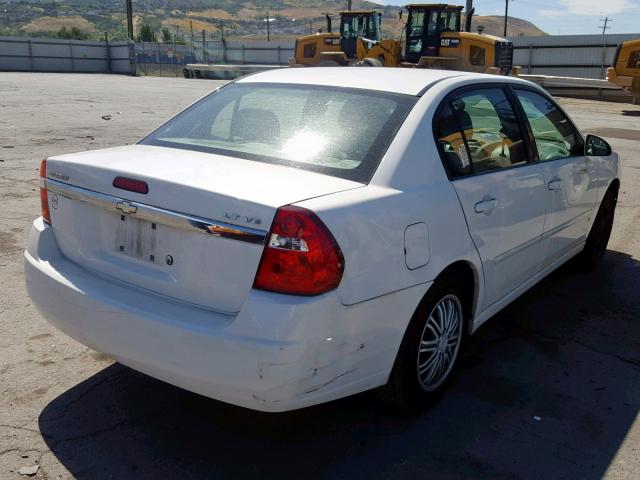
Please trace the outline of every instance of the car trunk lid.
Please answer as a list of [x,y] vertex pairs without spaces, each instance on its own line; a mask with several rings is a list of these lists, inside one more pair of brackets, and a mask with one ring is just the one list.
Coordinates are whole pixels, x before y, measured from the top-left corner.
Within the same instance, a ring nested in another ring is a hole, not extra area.
[[[360,187],[360,183],[292,168],[204,153],[159,147],[137,145],[52,157],[47,160],[48,193],[53,228],[60,250],[71,260],[91,270],[155,293],[217,311],[232,313],[239,311],[252,285],[262,253],[265,238],[278,207],[311,198]],[[149,193],[140,193],[114,186],[116,176],[146,183]]]

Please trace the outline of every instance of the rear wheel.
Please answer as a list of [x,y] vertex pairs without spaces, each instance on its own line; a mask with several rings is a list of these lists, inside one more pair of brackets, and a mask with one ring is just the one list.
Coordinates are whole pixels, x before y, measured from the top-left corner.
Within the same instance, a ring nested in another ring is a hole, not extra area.
[[429,291],[411,321],[400,347],[393,369],[383,393],[387,400],[397,409],[407,412],[416,411],[426,407],[439,396],[452,376],[455,369],[460,352],[464,333],[465,311],[463,304],[464,290],[454,278],[446,278],[438,281]]
[[606,193],[603,199],[593,224],[586,241],[584,250],[576,257],[576,261],[581,269],[588,271],[596,268],[605,254],[612,229],[617,201],[617,189],[612,186]]

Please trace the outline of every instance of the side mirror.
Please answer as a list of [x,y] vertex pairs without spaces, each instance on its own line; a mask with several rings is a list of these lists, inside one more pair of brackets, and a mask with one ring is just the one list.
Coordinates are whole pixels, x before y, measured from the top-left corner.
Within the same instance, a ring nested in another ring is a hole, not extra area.
[[585,156],[607,156],[611,155],[612,151],[611,147],[606,141],[601,138],[594,135],[589,134],[586,138],[585,147]]

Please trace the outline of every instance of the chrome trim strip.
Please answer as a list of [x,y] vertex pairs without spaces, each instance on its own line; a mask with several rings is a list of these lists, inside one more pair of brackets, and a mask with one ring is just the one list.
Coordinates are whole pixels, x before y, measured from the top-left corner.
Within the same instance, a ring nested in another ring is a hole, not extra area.
[[46,184],[48,191],[64,197],[84,202],[100,208],[126,214],[135,214],[135,218],[141,219],[185,230],[208,234],[218,237],[232,239],[254,244],[264,245],[267,237],[267,231],[255,229],[190,215],[174,211],[151,206],[63,183],[47,177]]
[[[591,213],[591,211],[585,211],[572,219],[544,233],[540,236],[529,240],[497,256],[493,262],[497,264],[510,257],[521,252],[539,242],[543,241],[565,229],[570,227],[583,220],[583,217]],[[585,238],[581,238],[576,241],[582,242]]]
[[[545,239],[557,234],[562,231],[572,226],[581,221],[583,221],[583,217],[590,215],[592,213],[591,208],[579,214],[566,222],[555,227],[543,233],[542,238]],[[584,239],[583,237],[577,241],[583,241]],[[585,237],[587,233],[585,230]]]
[[517,254],[522,252],[536,244],[542,241],[542,236],[538,236],[524,242],[509,250],[500,254],[494,259],[494,263],[497,264]]

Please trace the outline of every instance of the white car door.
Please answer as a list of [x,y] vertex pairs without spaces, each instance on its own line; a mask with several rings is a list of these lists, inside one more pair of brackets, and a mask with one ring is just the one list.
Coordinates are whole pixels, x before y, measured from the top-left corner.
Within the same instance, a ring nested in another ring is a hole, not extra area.
[[514,91],[527,119],[534,141],[534,153],[542,166],[550,202],[550,210],[546,218],[543,236],[543,247],[544,253],[543,268],[552,264],[573,251],[585,241],[593,209],[597,196],[597,181],[595,167],[584,153],[584,148],[582,140],[569,119],[546,95],[527,89],[515,88]]
[[548,199],[548,192],[541,165],[529,162],[531,154],[523,134],[524,123],[518,121],[506,90],[498,86],[476,86],[452,93],[442,104],[435,120],[436,139],[445,164],[464,211],[470,234],[482,260],[485,282],[485,290],[482,310],[486,309],[523,284],[540,270],[542,261],[540,245]]

